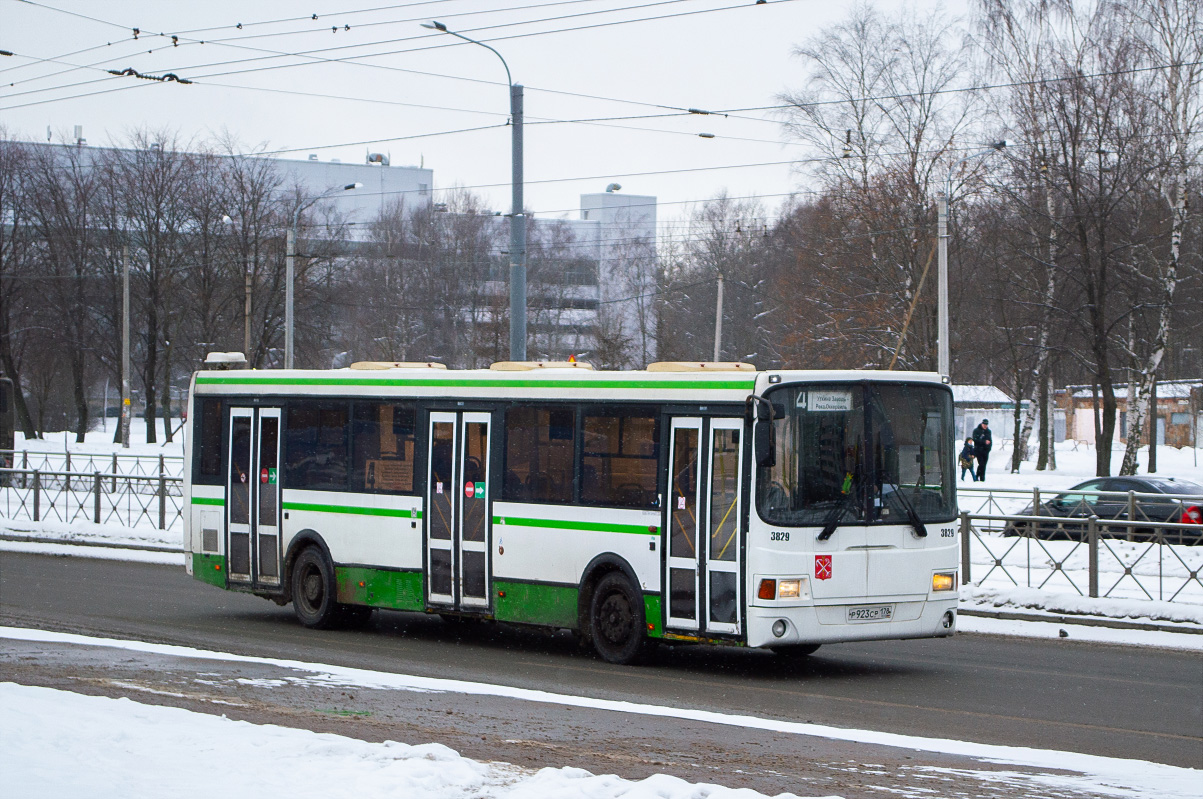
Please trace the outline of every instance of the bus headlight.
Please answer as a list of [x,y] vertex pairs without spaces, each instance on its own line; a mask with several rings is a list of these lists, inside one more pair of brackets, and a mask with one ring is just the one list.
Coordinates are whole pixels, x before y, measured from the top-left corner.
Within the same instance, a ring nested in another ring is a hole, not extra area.
[[934,573],[932,579],[932,591],[936,592],[953,591],[957,589],[957,576],[956,572],[948,572],[946,573]]
[[780,638],[784,636],[787,630],[787,625],[786,621],[782,619],[778,619],[773,624],[771,630],[775,637]]
[[777,596],[781,599],[798,598],[801,594],[801,579],[785,579],[778,582]]

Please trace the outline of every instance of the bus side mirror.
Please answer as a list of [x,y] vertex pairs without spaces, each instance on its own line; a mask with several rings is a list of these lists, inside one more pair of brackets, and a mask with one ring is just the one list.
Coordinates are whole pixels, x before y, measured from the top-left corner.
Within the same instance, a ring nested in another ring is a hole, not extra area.
[[773,424],[774,410],[773,404],[763,397],[751,395],[746,399],[746,417],[753,425],[753,442],[754,456],[757,466],[767,468],[775,465],[775,429]]
[[772,421],[758,421],[755,426],[754,433],[754,445],[756,462],[758,467],[767,468],[775,466],[775,428]]

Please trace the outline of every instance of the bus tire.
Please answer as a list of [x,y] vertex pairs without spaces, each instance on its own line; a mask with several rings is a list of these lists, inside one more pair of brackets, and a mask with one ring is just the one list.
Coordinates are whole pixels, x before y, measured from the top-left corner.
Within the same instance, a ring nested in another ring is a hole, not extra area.
[[337,626],[344,618],[343,608],[336,601],[336,585],[333,565],[319,548],[310,545],[296,557],[292,567],[291,588],[294,612],[299,621],[308,628],[327,629]]
[[619,572],[610,572],[601,579],[593,592],[589,616],[589,635],[594,651],[605,661],[617,664],[627,664],[636,661],[643,653],[646,647],[645,620],[642,598],[626,576]]

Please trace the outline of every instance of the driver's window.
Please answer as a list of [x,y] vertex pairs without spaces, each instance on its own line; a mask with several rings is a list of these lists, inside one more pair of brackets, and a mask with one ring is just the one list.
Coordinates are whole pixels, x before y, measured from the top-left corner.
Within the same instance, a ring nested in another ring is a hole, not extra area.
[[1099,493],[1102,489],[1104,481],[1096,480],[1084,484],[1071,492],[1059,496],[1057,502],[1063,506],[1092,505],[1099,503]]

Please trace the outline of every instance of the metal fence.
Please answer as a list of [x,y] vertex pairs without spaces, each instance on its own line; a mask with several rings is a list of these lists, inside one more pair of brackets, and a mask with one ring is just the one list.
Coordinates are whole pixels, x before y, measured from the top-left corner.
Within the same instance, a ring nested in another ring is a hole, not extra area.
[[10,520],[25,519],[36,522],[89,522],[135,528],[151,526],[159,530],[182,529],[182,478],[165,474],[145,475],[106,473],[98,470],[88,474],[75,471],[10,468],[0,470],[0,515]]
[[961,510],[977,514],[1012,514],[1017,513],[1079,518],[1083,523],[1092,514],[1109,523],[1121,521],[1135,530],[1142,527],[1145,522],[1198,523],[1201,519],[1194,513],[1203,513],[1203,496],[1125,491],[1106,491],[1075,489],[1048,490],[1037,487],[1030,489],[981,489],[958,487],[958,503]]
[[25,450],[0,450],[0,454],[13,469],[77,473],[91,475],[98,471],[111,475],[154,476],[164,475],[175,478],[181,477],[183,472],[183,459],[181,455],[118,453],[85,453],[66,451]]
[[1134,523],[1130,520],[1101,520],[1096,516],[1078,517],[990,514],[963,512],[960,517],[962,584],[983,587],[1023,587],[1077,594],[1085,597],[1203,603],[1203,546],[1183,542],[1200,542],[1201,525],[1163,522]]

